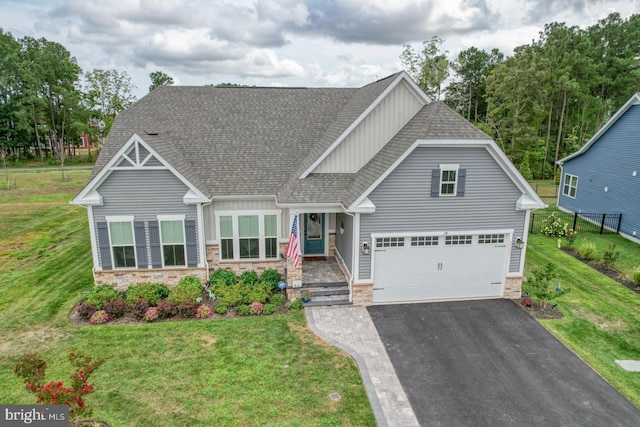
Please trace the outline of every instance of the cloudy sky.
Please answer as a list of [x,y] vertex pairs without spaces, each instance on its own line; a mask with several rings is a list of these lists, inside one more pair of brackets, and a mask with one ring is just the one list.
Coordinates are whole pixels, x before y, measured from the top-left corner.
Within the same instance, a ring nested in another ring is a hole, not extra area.
[[84,71],[113,68],[128,73],[137,87],[135,93],[139,98],[148,92],[150,71],[161,70],[172,76],[179,85],[195,85],[226,82],[265,86],[360,86],[400,70],[399,56],[405,43],[416,47],[436,34],[442,38],[451,58],[472,45],[487,51],[496,47],[509,56],[514,48],[537,38],[545,23],[559,22],[586,27],[616,11],[625,18],[640,11],[640,0],[0,0],[0,27],[18,38],[27,35],[59,42],[70,51]]

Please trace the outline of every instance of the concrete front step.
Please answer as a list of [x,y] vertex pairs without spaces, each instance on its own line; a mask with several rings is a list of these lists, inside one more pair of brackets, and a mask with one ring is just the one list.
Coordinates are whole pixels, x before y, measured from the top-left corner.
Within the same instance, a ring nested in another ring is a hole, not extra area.
[[339,282],[307,282],[303,283],[301,287],[302,289],[317,288],[341,288],[343,287],[348,289],[348,283],[345,281],[341,281]]
[[347,300],[328,300],[324,301],[316,300],[311,300],[311,301],[307,303],[303,303],[304,308],[305,307],[324,306],[347,305],[351,305],[352,303]]
[[342,305],[350,305],[349,298],[349,290],[347,282],[318,282],[314,283],[304,283],[301,288],[301,292],[309,292],[311,295],[311,300],[309,303],[305,303],[304,306],[319,306]]

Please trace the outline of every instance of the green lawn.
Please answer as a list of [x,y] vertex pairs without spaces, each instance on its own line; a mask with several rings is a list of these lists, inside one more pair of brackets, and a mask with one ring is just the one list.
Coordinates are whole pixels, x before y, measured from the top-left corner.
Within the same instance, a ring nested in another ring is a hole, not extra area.
[[[33,396],[25,391],[23,383],[10,371],[23,352],[39,352],[49,363],[48,380],[63,380],[71,369],[65,356],[68,347],[107,360],[91,379],[97,389],[86,401],[94,411],[94,418],[103,419],[114,426],[355,426],[376,425],[358,370],[352,359],[318,339],[307,329],[303,313],[236,319],[162,323],[142,325],[108,325],[97,327],[77,327],[67,323],[67,313],[92,286],[91,261],[86,210],[67,203],[86,181],[89,171],[69,171],[70,181],[61,182],[59,173],[15,173],[17,189],[0,188],[0,382],[0,402],[4,404],[33,403]],[[338,403],[327,398],[333,391],[343,396]]]
[[[552,261],[557,264],[563,289],[569,288],[570,292],[557,300],[558,307],[566,317],[559,320],[544,320],[540,322],[545,327],[635,404],[640,407],[640,373],[623,371],[615,362],[616,359],[627,359],[640,360],[640,296],[584,264],[557,248],[557,238],[538,235],[529,235],[525,274]],[[584,241],[592,241],[605,250],[610,242],[615,242],[621,253],[619,262],[616,266],[626,271],[634,265],[640,265],[640,246],[616,235],[584,234],[578,237],[574,246],[578,246]]]

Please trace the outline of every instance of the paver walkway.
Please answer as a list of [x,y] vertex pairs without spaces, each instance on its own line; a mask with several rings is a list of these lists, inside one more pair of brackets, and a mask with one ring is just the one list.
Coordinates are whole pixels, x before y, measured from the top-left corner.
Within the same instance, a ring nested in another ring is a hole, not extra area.
[[366,308],[349,306],[351,307],[310,307],[305,309],[308,323],[310,327],[316,334],[330,343],[347,352],[355,359],[361,374],[378,426],[401,427],[419,426],[413,410],[405,393],[400,383],[382,342]]

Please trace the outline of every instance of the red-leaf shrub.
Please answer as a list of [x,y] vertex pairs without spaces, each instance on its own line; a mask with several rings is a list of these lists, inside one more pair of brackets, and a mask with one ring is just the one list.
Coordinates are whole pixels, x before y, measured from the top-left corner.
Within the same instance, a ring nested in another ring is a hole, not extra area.
[[156,307],[160,318],[169,318],[175,316],[178,312],[178,307],[173,303],[167,299],[163,299],[158,303]]
[[133,315],[138,319],[143,319],[144,316],[146,312],[150,306],[148,301],[143,299],[138,299],[134,304],[132,310]]
[[108,302],[104,304],[104,309],[110,317],[114,319],[122,317],[125,313],[127,308],[125,300],[118,300],[114,301]]
[[79,305],[78,304],[77,311],[80,316],[81,317],[85,319],[89,319],[94,312],[98,309],[93,305],[86,301],[82,301]]
[[178,309],[179,313],[182,318],[192,318],[196,315],[197,304],[193,303],[194,302],[185,301],[178,306]]

